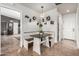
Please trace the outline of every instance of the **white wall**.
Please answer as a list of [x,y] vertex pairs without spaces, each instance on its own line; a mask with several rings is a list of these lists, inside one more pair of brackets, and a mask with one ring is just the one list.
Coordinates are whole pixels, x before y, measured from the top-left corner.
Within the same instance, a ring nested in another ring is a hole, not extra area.
[[[27,22],[25,27],[24,28],[27,30],[24,32],[29,32],[38,31],[38,28],[36,20],[35,22],[28,23]],[[28,29],[26,29],[26,28],[27,28]]]
[[54,25],[51,25],[48,21],[48,24],[44,26],[43,30],[48,31],[53,31],[55,35],[54,39],[56,43],[57,41],[57,23],[58,15],[57,8],[54,9],[44,13],[45,16],[50,16],[52,18],[50,19],[54,21]]
[[[75,38],[75,26],[76,14],[74,13],[70,13],[72,14],[67,14],[63,15],[63,23],[64,21],[63,26],[63,38],[72,39],[74,40]],[[74,28],[74,32],[73,30]]]

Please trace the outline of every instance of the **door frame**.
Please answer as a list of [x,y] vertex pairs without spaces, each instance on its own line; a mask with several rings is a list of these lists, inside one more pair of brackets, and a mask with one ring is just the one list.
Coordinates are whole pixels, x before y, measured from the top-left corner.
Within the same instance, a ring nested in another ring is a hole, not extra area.
[[1,6],[0,8],[0,56],[1,54]]
[[23,47],[24,44],[23,43],[22,30],[22,17],[23,19],[22,15],[22,11],[19,9],[12,6],[9,6],[4,4],[0,4],[0,7],[3,7],[9,9],[14,10],[20,13],[20,45],[18,46]]
[[[70,39],[74,41],[75,40],[75,27],[76,27],[76,23],[75,23],[76,22],[76,13],[74,13],[75,14],[75,20],[74,20],[75,22],[74,22],[74,28],[72,30],[74,33],[71,34],[74,35],[74,38],[73,39]],[[63,19],[63,27],[64,27],[64,23],[65,23]],[[63,39],[69,39],[69,38],[65,38],[63,37]],[[63,30],[65,29],[63,28]],[[73,30],[74,29],[74,31]],[[73,13],[72,13],[73,14]],[[73,39],[74,39],[74,40]]]

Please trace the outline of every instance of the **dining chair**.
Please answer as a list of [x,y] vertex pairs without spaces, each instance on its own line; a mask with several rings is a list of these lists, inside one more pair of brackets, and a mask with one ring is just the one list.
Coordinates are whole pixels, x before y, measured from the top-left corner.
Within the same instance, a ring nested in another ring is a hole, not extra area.
[[[45,37],[39,38],[34,37],[33,46],[33,51],[34,51],[40,55],[41,53],[41,44],[48,47],[49,48],[50,47],[49,42],[50,40],[51,44],[51,48],[52,47],[54,43],[52,42],[54,42],[53,39],[53,38],[50,39],[49,41],[49,36]],[[51,35],[52,38],[54,36]]]
[[[41,53],[41,44],[45,45],[45,46],[49,47],[48,38],[46,41],[46,38],[42,38],[42,41],[41,38],[34,38],[33,48],[33,52],[34,51],[40,55]],[[45,42],[46,42],[46,43],[45,44]]]
[[51,48],[54,44],[54,33],[48,37],[49,41],[49,44]]
[[40,55],[41,53],[40,49],[42,48],[40,48],[41,40],[38,38],[34,38],[33,48],[33,52],[34,51]]
[[28,51],[29,43],[33,43],[33,36],[32,38],[29,34],[25,34],[24,41],[24,46]]
[[47,36],[45,39],[45,43],[44,41],[43,45],[49,48],[50,47],[49,44],[49,40]]
[[44,32],[47,33],[51,34],[51,35],[46,37],[46,42],[43,44],[48,47],[52,47],[54,44],[54,33],[49,32],[51,33],[48,32]]

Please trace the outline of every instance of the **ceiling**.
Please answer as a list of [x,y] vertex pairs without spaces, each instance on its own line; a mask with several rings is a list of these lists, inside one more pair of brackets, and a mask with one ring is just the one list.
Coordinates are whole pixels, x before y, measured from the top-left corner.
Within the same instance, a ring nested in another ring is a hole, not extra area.
[[45,12],[49,10],[53,9],[57,6],[53,3],[20,3],[24,6],[26,6],[40,13],[42,12],[41,6],[44,6],[44,10],[43,8],[44,12]]
[[1,15],[3,15],[13,18],[20,20],[20,13],[17,11],[7,8],[1,7]]
[[[54,4],[56,3],[19,3],[22,5],[30,8],[40,13],[42,12],[41,7],[42,6],[44,6],[44,12],[51,10],[55,8],[59,9],[58,10],[58,12],[60,12],[62,14],[71,13],[76,12],[77,7],[77,3],[64,3],[57,5]],[[69,10],[69,12],[66,11]]]
[[57,5],[58,11],[62,14],[64,14],[76,12],[77,8],[77,3],[66,3],[62,4],[58,6]]
[[1,16],[1,22],[19,22],[20,20],[10,17],[2,15]]

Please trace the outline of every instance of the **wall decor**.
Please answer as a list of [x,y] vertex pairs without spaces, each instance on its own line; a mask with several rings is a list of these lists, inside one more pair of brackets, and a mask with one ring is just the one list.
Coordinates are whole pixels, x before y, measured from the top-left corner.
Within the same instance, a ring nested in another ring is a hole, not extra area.
[[43,23],[46,25],[47,23],[48,22]]
[[44,22],[44,18],[43,17],[42,22]]
[[39,23],[36,24],[39,25]]
[[47,16],[46,19],[48,22],[50,20],[50,16]]
[[36,20],[36,17],[34,15],[32,19],[35,20]]
[[43,25],[41,24],[39,24],[39,27],[43,27]]
[[54,24],[54,21],[50,21],[50,24]]
[[29,23],[30,22],[33,20],[29,19]]
[[25,18],[29,18],[29,16],[27,15],[25,15]]

